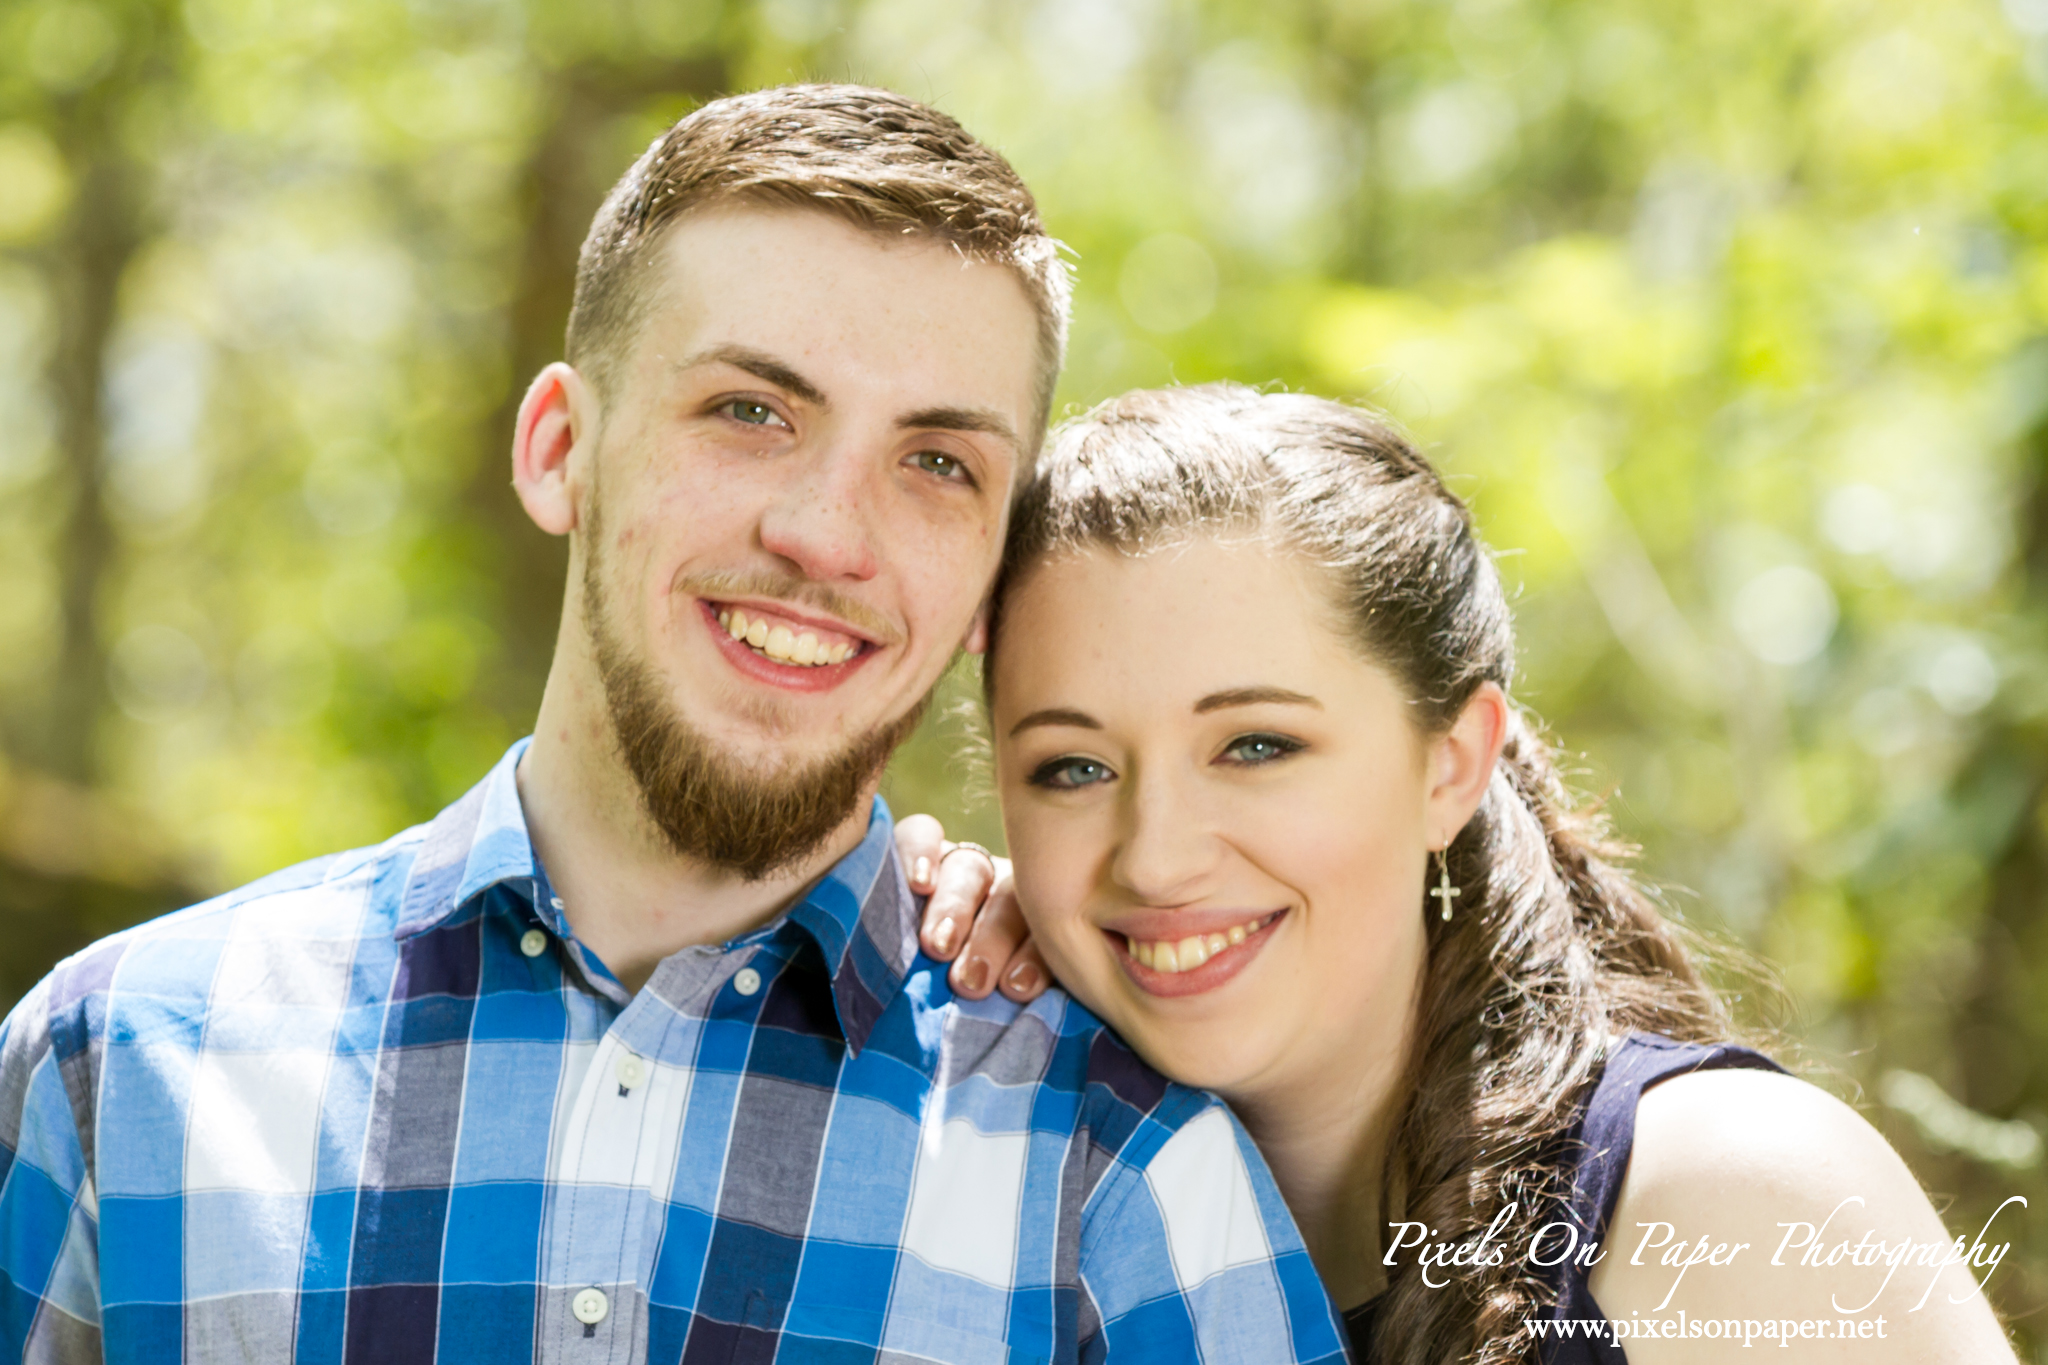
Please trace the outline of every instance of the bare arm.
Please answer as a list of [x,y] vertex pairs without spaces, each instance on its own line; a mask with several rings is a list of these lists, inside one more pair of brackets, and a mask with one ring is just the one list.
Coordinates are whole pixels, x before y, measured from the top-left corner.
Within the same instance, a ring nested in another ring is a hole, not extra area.
[[[1740,1359],[1745,1343],[1726,1329],[1733,1322],[1786,1365],[1851,1361],[1864,1365],[1982,1365],[2015,1359],[1979,1284],[1991,1273],[1987,1262],[2020,1228],[2017,1204],[1984,1230],[1972,1264],[1960,1264],[1980,1229],[1947,1230],[1905,1164],[1870,1124],[1841,1102],[1805,1082],[1763,1071],[1730,1070],[1679,1077],[1645,1093],[1638,1107],[1635,1145],[1604,1257],[1589,1284],[1608,1319],[1628,1333],[1622,1343],[1633,1365],[1684,1365]],[[1689,1326],[1677,1337],[1661,1333],[1682,1311]],[[1720,1330],[1691,1334],[1712,1321]]]

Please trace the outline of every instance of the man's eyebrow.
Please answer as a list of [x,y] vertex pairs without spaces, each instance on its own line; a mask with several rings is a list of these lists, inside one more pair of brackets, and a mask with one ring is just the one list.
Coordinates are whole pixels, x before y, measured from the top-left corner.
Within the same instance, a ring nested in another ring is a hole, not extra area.
[[819,408],[830,407],[826,397],[816,386],[784,362],[769,354],[739,345],[727,344],[713,347],[691,354],[676,364],[675,369],[685,370],[708,364],[725,364],[745,371]]
[[1315,698],[1282,688],[1267,686],[1255,686],[1212,693],[1199,700],[1193,708],[1196,715],[1231,707],[1260,704],[1283,704],[1304,705],[1322,710],[1322,704]]
[[1027,729],[1048,726],[1068,726],[1098,730],[1103,728],[1100,722],[1085,713],[1070,709],[1050,708],[1030,713],[1017,722],[1008,733],[1011,738]]
[[1019,439],[1010,423],[998,413],[985,409],[951,408],[934,408],[911,413],[898,420],[898,425],[902,429],[928,428],[988,434],[1003,440],[1014,449],[1021,448]]

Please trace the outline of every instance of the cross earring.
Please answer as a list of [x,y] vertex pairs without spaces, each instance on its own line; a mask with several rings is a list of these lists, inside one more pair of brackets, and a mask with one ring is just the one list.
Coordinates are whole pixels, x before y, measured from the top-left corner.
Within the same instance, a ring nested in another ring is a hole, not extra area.
[[1448,923],[1453,917],[1452,899],[1461,896],[1461,889],[1452,884],[1448,873],[1447,848],[1437,850],[1439,866],[1439,881],[1437,886],[1431,890],[1430,894],[1438,898],[1441,904],[1440,919]]

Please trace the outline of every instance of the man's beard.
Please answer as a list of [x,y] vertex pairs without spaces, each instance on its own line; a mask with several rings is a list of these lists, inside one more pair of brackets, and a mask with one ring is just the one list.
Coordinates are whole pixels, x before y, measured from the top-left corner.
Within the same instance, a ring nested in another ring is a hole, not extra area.
[[735,762],[677,710],[656,673],[615,639],[606,613],[601,582],[599,528],[593,515],[587,526],[589,547],[583,579],[583,609],[614,735],[639,789],[644,808],[675,852],[757,881],[805,861],[845,822],[897,747],[916,728],[931,697],[930,691],[904,714],[879,725],[844,748],[808,764],[787,764],[778,769]]

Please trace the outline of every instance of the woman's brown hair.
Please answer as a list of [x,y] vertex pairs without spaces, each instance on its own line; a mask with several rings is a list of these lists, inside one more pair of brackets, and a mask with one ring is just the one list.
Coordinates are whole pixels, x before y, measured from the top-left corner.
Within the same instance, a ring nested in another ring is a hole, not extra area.
[[[1432,1241],[1476,1239],[1511,1204],[1521,1230],[1566,1218],[1568,1153],[1560,1150],[1612,1042],[1634,1029],[1705,1043],[1732,1036],[1728,1013],[1690,959],[1683,937],[1619,863],[1625,855],[1598,812],[1572,800],[1529,718],[1512,707],[1506,744],[1482,804],[1447,850],[1451,877],[1464,890],[1454,919],[1443,923],[1417,887],[1429,941],[1405,1083],[1389,1142],[1381,1205],[1436,1230]],[[1046,558],[1097,546],[1135,554],[1197,534],[1253,535],[1324,570],[1340,631],[1402,686],[1422,736],[1443,734],[1483,682],[1510,688],[1515,657],[1511,616],[1489,551],[1476,535],[1469,510],[1411,443],[1374,414],[1323,398],[1216,384],[1124,394],[1059,427],[1019,499],[995,596],[991,653],[999,647],[1006,592]],[[1547,1287],[1516,1251],[1441,1289],[1426,1288],[1413,1262],[1396,1266],[1376,1321],[1378,1360],[1409,1365],[1535,1359],[1523,1320],[1548,1315]]]

